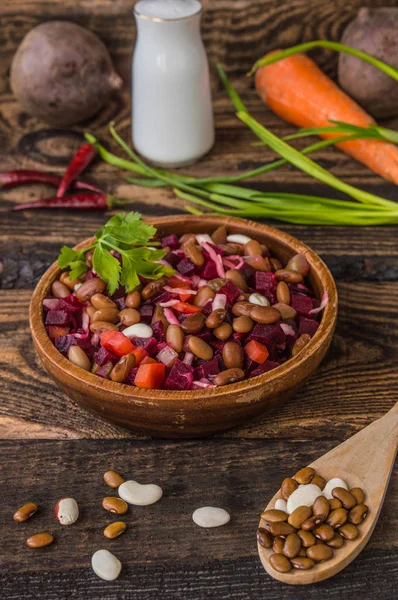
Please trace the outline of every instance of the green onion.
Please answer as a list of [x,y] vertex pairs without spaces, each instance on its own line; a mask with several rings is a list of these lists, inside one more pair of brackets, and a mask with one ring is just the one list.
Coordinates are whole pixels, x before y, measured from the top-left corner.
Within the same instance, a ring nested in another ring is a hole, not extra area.
[[269,65],[280,60],[299,53],[304,53],[314,48],[321,47],[339,52],[346,53],[361,59],[366,62],[374,66],[392,78],[398,81],[398,69],[364,52],[337,42],[320,40],[300,44],[264,57],[256,61],[247,76],[253,75],[258,68]]

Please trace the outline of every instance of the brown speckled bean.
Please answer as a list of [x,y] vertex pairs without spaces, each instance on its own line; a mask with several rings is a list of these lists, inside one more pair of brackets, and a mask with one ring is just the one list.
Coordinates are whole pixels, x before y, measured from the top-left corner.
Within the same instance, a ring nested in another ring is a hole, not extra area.
[[118,473],[116,471],[110,470],[104,474],[103,478],[105,483],[110,487],[115,489],[119,487],[125,481],[123,477]]
[[357,504],[362,504],[364,501],[365,495],[362,489],[358,487],[348,490],[350,491],[350,492],[355,498],[357,502]]
[[301,274],[295,271],[288,269],[281,269],[277,271],[276,270],[275,275],[277,281],[284,281],[290,283],[301,283],[303,282],[303,278]]
[[290,291],[288,286],[285,281],[280,281],[277,285],[276,292],[276,296],[279,303],[284,303],[282,304],[290,305],[291,296],[290,295]]
[[216,387],[229,384],[234,383],[243,379],[244,377],[244,370],[237,368],[228,369],[221,372],[214,378],[213,382]]
[[98,310],[94,313],[90,322],[94,323],[98,321],[103,322],[107,322],[116,324],[119,320],[119,310],[116,308],[103,308]]
[[62,282],[57,280],[58,281],[54,281],[51,288],[52,294],[54,296],[57,298],[64,298],[70,295],[71,294],[71,290],[63,283]]
[[272,535],[271,535],[269,531],[264,528],[259,528],[257,531],[257,540],[260,545],[265,548],[269,548],[272,547],[273,541]]
[[191,336],[188,341],[188,345],[190,350],[194,355],[203,360],[211,360],[213,357],[213,349],[202,339],[195,336]]
[[200,289],[195,297],[193,302],[195,306],[202,307],[206,305],[209,300],[213,300],[215,296],[216,292],[209,287],[205,286],[201,288]]
[[276,537],[275,536],[274,541],[272,547],[273,552],[277,554],[281,554],[283,550],[284,540],[284,539]]
[[324,544],[317,544],[312,546],[307,549],[307,557],[317,562],[322,562],[329,559],[333,557],[333,552],[332,548]]
[[282,320],[287,321],[285,320],[295,319],[297,312],[290,306],[286,304],[279,302],[275,304],[274,303],[273,308],[274,308],[280,312]]
[[322,477],[317,474],[316,474],[311,481],[312,484],[316,485],[322,490],[323,490],[326,484],[326,480]]
[[244,245],[244,255],[247,256],[252,256],[259,255],[261,256],[263,252],[262,248],[260,244],[257,240],[252,239]]
[[313,468],[309,467],[305,467],[301,469],[292,477],[301,485],[302,485],[310,483],[312,479],[315,474],[315,470]]
[[305,531],[301,529],[297,532],[302,542],[302,545],[306,548],[311,546],[315,544],[316,543],[316,539],[312,532],[309,531]]
[[292,527],[289,523],[281,521],[276,521],[278,522],[273,522],[269,524],[269,529],[272,534],[272,535],[280,537],[286,537],[296,531],[294,527]]
[[330,513],[327,519],[327,524],[334,528],[340,527],[342,525],[347,521],[348,515],[348,511],[343,508],[339,508],[330,512]]
[[89,371],[91,368],[91,363],[88,357],[84,351],[79,346],[73,345],[68,348],[67,356],[70,362],[84,370]]
[[233,330],[239,333],[247,333],[251,331],[253,329],[254,325],[254,321],[248,316],[242,316],[235,318],[233,321]]
[[76,292],[76,297],[82,302],[86,302],[92,298],[95,294],[102,293],[105,288],[105,283],[101,279],[97,278],[93,278],[83,283]]
[[119,319],[122,325],[124,325],[127,327],[135,324],[140,322],[141,318],[141,316],[138,310],[131,308],[127,308],[120,311],[119,315]]
[[302,523],[312,516],[312,512],[311,508],[304,506],[299,506],[289,515],[288,519],[288,523],[297,529],[300,529]]
[[283,521],[281,522],[287,521],[288,517],[287,513],[281,510],[274,509],[271,509],[264,511],[261,516],[262,520],[263,520],[267,523],[278,522]]
[[281,485],[281,494],[283,499],[287,500],[292,493],[298,488],[298,482],[296,481],[292,478],[289,477],[284,479]]
[[222,351],[222,356],[225,366],[229,369],[243,369],[244,352],[242,347],[239,343],[230,341],[225,344]]
[[357,505],[350,510],[348,516],[348,521],[352,524],[357,525],[361,523],[366,517],[369,511],[368,506],[362,503]]
[[338,528],[338,533],[340,533],[344,539],[350,540],[354,540],[359,535],[359,531],[358,529],[354,524],[350,523],[345,523],[345,524]]
[[248,286],[244,276],[238,270],[234,269],[231,269],[226,271],[225,275],[227,279],[231,280],[238,288],[246,292],[248,290]]
[[231,335],[233,330],[231,325],[228,323],[223,323],[223,324],[213,330],[213,333],[217,339],[223,340],[223,341],[228,339]]
[[307,557],[302,556],[298,556],[291,559],[291,563],[295,569],[302,570],[307,570],[313,567],[315,564],[313,560]]
[[132,308],[136,309],[140,306],[141,300],[141,295],[139,291],[133,291],[126,296],[125,303],[127,308]]
[[28,520],[34,514],[35,514],[38,509],[38,505],[36,503],[30,502],[21,507],[14,513],[13,518],[16,522],[24,522]]
[[254,306],[250,312],[250,316],[255,322],[263,324],[271,324],[276,322],[281,319],[281,315],[277,309],[270,307]]
[[102,502],[102,507],[106,510],[114,514],[125,514],[128,510],[128,506],[126,502],[120,498],[114,497],[105,497]]
[[227,242],[227,232],[226,227],[222,225],[215,230],[211,236],[213,241],[216,245],[222,244],[226,244]]
[[328,546],[333,547],[331,548],[337,549],[342,547],[344,543],[344,538],[337,532],[336,531],[334,537],[330,540],[326,542]]
[[112,370],[110,374],[110,378],[112,381],[121,383],[125,381],[130,371],[135,365],[136,359],[134,354],[128,354],[121,357],[115,365]]
[[198,267],[203,266],[204,262],[204,257],[202,252],[200,248],[192,242],[189,242],[182,247],[186,257],[190,259],[193,264]]
[[337,487],[332,490],[332,493],[333,497],[339,499],[342,503],[344,508],[349,510],[350,509],[354,507],[357,503],[356,498],[349,492],[345,489],[340,487]]
[[204,328],[206,319],[202,313],[198,312],[193,314],[188,315],[181,323],[181,328],[185,334],[196,334],[200,332]]
[[90,323],[90,330],[92,333],[105,331],[106,330],[118,331],[118,327],[114,324],[108,322],[102,321],[98,321]]
[[91,303],[97,310],[106,308],[110,308],[117,309],[117,304],[114,302],[108,297],[102,294],[98,293],[93,295],[91,299]]
[[184,342],[184,335],[180,326],[171,323],[167,329],[166,336],[166,340],[169,345],[179,354],[182,350]]
[[162,278],[152,281],[146,285],[143,289],[141,293],[142,299],[147,300],[158,294],[167,283],[167,278],[163,277]]
[[126,529],[127,526],[125,522],[120,521],[109,524],[104,530],[104,536],[109,539],[114,539],[121,535]]
[[316,538],[322,541],[329,541],[333,539],[335,533],[333,528],[329,525],[325,523],[323,523],[314,529],[313,532]]
[[250,314],[253,309],[253,304],[247,301],[237,301],[232,307],[232,312],[234,316],[250,316]]
[[59,278],[61,282],[65,284],[72,292],[74,288],[74,287],[80,283],[83,283],[78,279],[71,280],[69,273],[65,271],[66,272],[61,273],[60,278]]
[[[206,327],[213,329],[219,327],[224,321],[226,317],[227,313],[226,309],[220,309],[222,308],[212,311],[205,321]],[[199,314],[202,316],[202,313],[196,313]]]
[[293,558],[297,556],[301,548],[301,539],[296,533],[292,533],[287,536],[285,540],[282,553],[289,558]]
[[292,567],[290,562],[289,559],[282,554],[272,554],[269,559],[271,565],[275,570],[279,572],[286,573],[290,571]]
[[343,506],[341,501],[336,498],[331,498],[333,499],[329,499],[329,504],[331,512],[332,511],[342,507]]
[[[326,520],[329,514],[330,508],[328,500],[324,497],[323,496],[319,496],[315,501],[312,508],[313,512],[313,514],[317,516],[322,518],[324,522]],[[310,482],[313,483],[313,480]]]

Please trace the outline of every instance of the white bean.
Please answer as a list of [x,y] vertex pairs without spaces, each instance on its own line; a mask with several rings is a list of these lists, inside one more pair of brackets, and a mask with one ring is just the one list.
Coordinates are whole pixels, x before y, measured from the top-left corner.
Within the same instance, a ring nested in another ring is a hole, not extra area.
[[145,338],[149,338],[153,336],[153,332],[152,328],[148,325],[144,323],[137,323],[130,326],[125,329],[122,333],[129,339],[134,337]]
[[71,345],[68,350],[67,354],[69,361],[73,363],[76,366],[88,371],[91,369],[91,363],[88,357],[85,353],[79,346],[75,345]]
[[72,498],[61,498],[57,503],[54,510],[56,517],[61,524],[62,525],[70,525],[76,522],[78,518],[79,514],[79,510],[77,502]]
[[216,527],[224,525],[230,521],[230,517],[229,513],[225,510],[221,508],[215,507],[205,506],[195,510],[192,516],[193,521],[200,527],[209,528]]
[[158,501],[163,496],[163,491],[160,486],[153,484],[141,484],[133,480],[129,480],[121,484],[118,489],[119,496],[129,504],[143,506],[152,504]]
[[332,490],[337,487],[341,487],[347,490],[348,490],[348,487],[344,480],[340,478],[332,478],[332,479],[328,481],[323,491],[323,495],[328,499],[333,499]]
[[287,511],[289,515],[297,508],[301,506],[305,506],[310,507],[315,503],[316,498],[323,495],[321,489],[317,486],[313,484],[308,484],[304,485],[300,485],[289,497],[287,501]]
[[287,512],[287,501],[281,498],[275,501],[275,507],[274,505],[275,510],[280,510],[284,512]]
[[243,245],[251,241],[251,238],[245,235],[241,234],[231,234],[227,236],[227,242],[229,242]]
[[102,579],[107,581],[111,581],[115,580],[119,576],[122,566],[121,562],[111,553],[107,549],[102,549],[95,552],[92,557],[91,562],[93,570],[96,575]]
[[249,299],[248,299],[251,304],[255,304],[261,306],[270,306],[270,303],[266,297],[258,293],[252,293],[249,297]]

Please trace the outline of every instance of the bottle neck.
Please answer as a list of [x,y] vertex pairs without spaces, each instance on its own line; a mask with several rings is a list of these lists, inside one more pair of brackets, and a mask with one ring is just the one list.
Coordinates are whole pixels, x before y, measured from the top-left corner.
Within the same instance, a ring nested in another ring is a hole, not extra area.
[[135,14],[137,29],[137,37],[139,40],[142,36],[155,38],[160,41],[171,43],[175,42],[177,38],[180,39],[195,41],[200,40],[200,26],[201,14],[199,13],[186,18],[177,20],[157,20],[149,18],[140,17],[139,15]]

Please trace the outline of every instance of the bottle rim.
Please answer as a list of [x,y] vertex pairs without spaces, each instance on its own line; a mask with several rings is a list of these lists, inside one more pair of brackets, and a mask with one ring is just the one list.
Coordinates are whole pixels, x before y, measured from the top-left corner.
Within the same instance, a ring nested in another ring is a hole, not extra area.
[[190,19],[197,16],[203,12],[203,7],[200,1],[198,10],[194,13],[190,14],[186,16],[171,18],[157,17],[145,15],[139,12],[137,8],[140,2],[137,2],[134,6],[133,11],[135,16],[141,19],[149,20],[157,22],[174,22],[186,20]]

